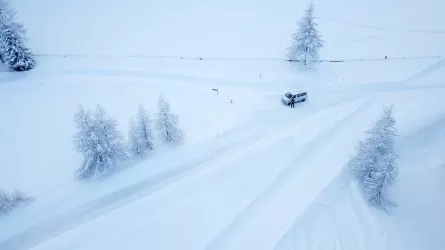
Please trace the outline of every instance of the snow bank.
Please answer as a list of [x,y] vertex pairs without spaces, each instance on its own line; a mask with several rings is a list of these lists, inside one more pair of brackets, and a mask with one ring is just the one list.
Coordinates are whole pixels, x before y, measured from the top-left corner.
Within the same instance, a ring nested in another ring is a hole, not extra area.
[[441,187],[443,187],[445,170],[445,157],[443,153],[445,149],[445,143],[443,139],[445,136],[445,116],[442,115],[418,128],[401,139],[398,144],[398,149],[400,153],[400,158],[398,162],[401,171],[398,182],[393,193],[394,198],[398,204],[398,208],[393,215],[393,219],[387,222],[388,238],[388,248],[395,249],[426,249],[437,250],[445,248],[445,241],[442,234],[445,221],[443,214],[445,207],[445,201]]
[[344,171],[318,196],[307,210],[287,231],[276,245],[274,250],[305,249],[330,249],[335,248],[347,250],[361,249],[360,250],[384,249],[385,243],[384,232],[378,222],[376,215],[371,211],[362,197],[358,188],[355,183],[350,180],[348,171]]

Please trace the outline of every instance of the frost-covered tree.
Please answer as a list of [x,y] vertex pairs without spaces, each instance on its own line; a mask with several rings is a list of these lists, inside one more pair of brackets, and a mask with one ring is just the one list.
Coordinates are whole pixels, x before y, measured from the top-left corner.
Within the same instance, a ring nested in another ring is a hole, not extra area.
[[24,45],[25,37],[25,30],[22,25],[15,22],[14,20],[15,14],[9,6],[5,0],[0,0],[0,57],[1,61],[7,64],[11,68],[16,71],[24,71],[29,70],[35,67],[36,63],[34,57],[28,48]]
[[154,142],[153,144],[154,138],[152,128],[152,122],[145,109],[140,105],[138,113],[136,117],[130,121],[129,135],[130,143],[130,149],[133,155],[144,155],[145,153],[154,149]]
[[11,194],[6,193],[4,190],[0,190],[0,214],[4,214],[7,213],[20,204],[33,199],[32,197],[27,196],[22,192],[18,190],[13,191]]
[[168,143],[177,144],[182,142],[184,138],[184,134],[182,130],[178,126],[178,116],[171,113],[169,104],[161,94],[158,101],[158,111],[157,116],[156,127],[160,136],[164,141]]
[[29,49],[25,47],[22,40],[17,33],[13,31],[10,27],[5,27],[7,28],[2,29],[0,35],[2,38],[1,44],[2,50],[2,60],[11,68],[16,71],[26,71],[31,69],[35,67],[35,61]]
[[10,197],[4,190],[0,190],[0,214],[9,212],[12,209],[13,205],[11,202],[11,198]]
[[80,168],[78,169],[77,174],[80,178],[93,178],[102,176],[109,173],[112,170],[119,165],[120,161],[125,155],[125,148],[123,142],[123,137],[117,128],[117,120],[108,117],[104,109],[99,104],[93,116],[82,108],[76,113],[74,119],[78,130],[74,136],[74,145],[77,151],[84,155],[84,160]]
[[302,61],[306,65],[310,63],[315,60],[319,60],[319,51],[323,46],[323,41],[317,29],[317,23],[315,22],[314,11],[314,7],[313,3],[310,3],[306,10],[303,18],[299,21],[298,26],[298,31],[293,34],[293,41],[292,45],[288,49],[288,56],[290,60],[295,60]]
[[388,198],[388,193],[389,189],[394,183],[398,174],[398,168],[395,162],[398,156],[394,148],[396,133],[396,122],[393,116],[393,107],[391,106],[384,109],[382,115],[376,121],[371,129],[366,133],[369,135],[364,141],[360,141],[357,147],[357,153],[352,162],[352,170],[368,202],[372,205],[385,209],[394,205]]

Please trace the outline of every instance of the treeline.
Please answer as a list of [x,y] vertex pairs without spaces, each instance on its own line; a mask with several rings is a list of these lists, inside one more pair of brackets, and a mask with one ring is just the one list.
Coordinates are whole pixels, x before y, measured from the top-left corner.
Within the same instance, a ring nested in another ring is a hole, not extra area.
[[143,106],[140,106],[138,111],[134,118],[129,121],[129,128],[128,143],[125,143],[123,134],[117,128],[117,120],[109,116],[105,110],[101,105],[97,106],[95,112],[87,111],[81,107],[74,116],[74,120],[77,128],[73,141],[75,149],[85,157],[81,166],[77,171],[77,176],[82,179],[97,178],[107,175],[120,166],[121,162],[129,158],[142,157],[147,155],[155,149],[156,145],[156,134],[158,137],[159,141],[169,144],[179,144],[183,142],[184,138],[184,132],[178,127],[178,116],[170,112],[170,105],[166,99],[161,95],[158,100],[158,113],[153,121]]

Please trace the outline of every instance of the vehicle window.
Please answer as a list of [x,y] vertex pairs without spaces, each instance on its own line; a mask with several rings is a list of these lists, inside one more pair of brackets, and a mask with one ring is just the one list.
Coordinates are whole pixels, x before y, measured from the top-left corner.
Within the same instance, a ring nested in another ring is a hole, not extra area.
[[289,93],[287,93],[284,95],[288,98],[292,98],[292,94],[288,92]]

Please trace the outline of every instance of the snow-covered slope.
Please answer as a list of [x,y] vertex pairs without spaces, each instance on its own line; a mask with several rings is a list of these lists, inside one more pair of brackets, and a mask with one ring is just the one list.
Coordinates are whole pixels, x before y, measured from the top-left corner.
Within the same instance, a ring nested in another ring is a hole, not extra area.
[[[28,29],[30,47],[38,54],[38,67],[33,71],[19,74],[0,69],[0,159],[0,187],[9,190],[18,188],[36,197],[35,201],[0,218],[0,249],[172,249],[408,249],[445,249],[445,243],[441,237],[444,205],[440,192],[444,174],[443,120],[445,116],[444,51],[443,3],[437,0],[417,1],[316,1],[316,13],[325,44],[320,55],[327,59],[355,59],[341,63],[322,63],[310,72],[301,72],[295,65],[279,60],[245,60],[251,58],[283,58],[298,20],[308,2],[283,0],[273,2],[252,0],[213,2],[200,0],[186,1],[88,1],[25,0],[11,2]],[[154,154],[102,181],[82,182],[74,179],[74,171],[81,165],[82,157],[72,149],[73,115],[80,105],[91,108],[100,103],[119,123],[119,129],[127,136],[129,119],[135,115],[139,104],[144,105],[153,118],[156,112],[156,100],[161,93],[168,99],[186,134],[185,145],[172,148],[158,143]],[[393,103],[398,132],[397,145],[401,175],[392,195],[399,205],[390,217],[367,207],[345,167],[354,153],[354,147],[384,106]],[[278,99],[288,90],[306,90],[310,98],[293,109],[282,106]],[[215,60],[222,58],[237,58],[243,60]]]
[[[184,2],[176,0],[155,1],[127,0],[129,1],[107,0],[64,2],[53,0],[22,0],[11,2],[19,11],[18,16],[27,26],[32,47],[38,53],[48,54],[57,53],[132,55],[212,56],[225,57],[283,57],[290,43],[291,33],[295,31],[297,21],[309,1],[278,0],[273,2],[265,0],[230,0],[221,2],[198,0]],[[341,0],[337,1],[315,1],[317,14],[321,33],[327,42],[322,54],[326,58],[369,58],[424,56],[441,56],[445,52],[442,45],[445,41],[442,10],[445,6],[442,1],[434,0],[397,0],[389,2],[384,0]]]

